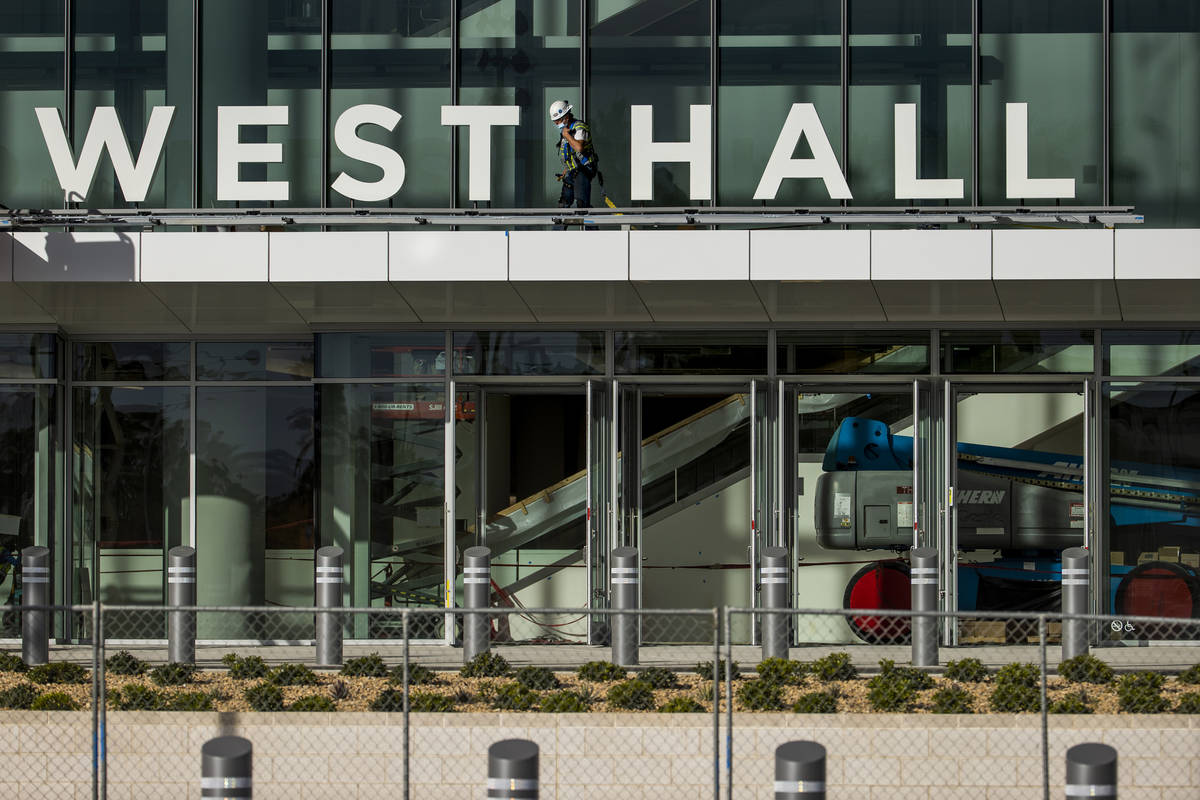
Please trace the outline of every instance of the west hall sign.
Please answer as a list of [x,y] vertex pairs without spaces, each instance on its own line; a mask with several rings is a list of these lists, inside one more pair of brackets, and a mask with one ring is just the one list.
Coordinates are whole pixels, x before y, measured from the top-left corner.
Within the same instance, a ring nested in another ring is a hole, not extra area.
[[[67,200],[80,200],[89,193],[103,151],[107,151],[126,202],[143,203],[158,169],[175,108],[161,105],[152,110],[140,151],[135,158],[114,107],[97,107],[77,158],[72,152],[57,108],[34,109],[58,180]],[[288,181],[242,180],[241,165],[283,163],[283,144],[242,141],[241,128],[251,126],[286,126],[289,122],[288,106],[225,106],[217,108],[216,142],[217,201],[288,201],[291,193]],[[831,200],[854,199],[813,103],[795,103],[790,109],[754,194],[754,200],[774,200],[784,180],[821,180]],[[652,200],[652,173],[655,163],[689,164],[691,200],[712,200],[711,154],[712,150],[711,106],[690,106],[690,140],[678,142],[653,141],[653,105],[631,105],[630,200]],[[379,178],[367,182],[342,171],[330,188],[353,201],[381,202],[397,194],[405,183],[406,170],[403,155],[385,146],[359,137],[363,126],[376,126],[392,132],[403,115],[385,106],[365,104],[351,107],[341,114],[334,126],[334,144],[343,155],[373,167]],[[492,128],[520,124],[519,106],[442,106],[441,125],[467,128],[469,200],[491,200]],[[1006,194],[1009,199],[1068,199],[1076,196],[1073,178],[1029,177],[1027,103],[1009,103],[1006,107]],[[918,179],[916,104],[895,104],[895,199],[963,199],[964,185],[962,178]],[[801,139],[808,141],[812,158],[793,158]]]

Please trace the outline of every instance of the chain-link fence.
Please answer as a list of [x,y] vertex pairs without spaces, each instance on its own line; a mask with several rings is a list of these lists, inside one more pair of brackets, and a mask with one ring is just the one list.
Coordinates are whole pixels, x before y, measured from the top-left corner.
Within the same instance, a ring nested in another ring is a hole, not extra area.
[[[479,796],[489,744],[507,738],[529,739],[541,747],[542,797],[770,797],[775,745],[794,740],[815,740],[828,748],[830,796],[866,797],[911,787],[1010,787],[1016,796],[1059,796],[1065,748],[1095,735],[1079,715],[1200,713],[1200,620],[1030,614],[856,611],[487,609],[486,613],[436,609],[186,608],[92,605],[18,611],[15,630],[44,630],[46,663],[29,665],[29,642],[0,643],[0,782],[22,798],[179,796],[196,794],[202,742],[219,735],[243,735],[255,746],[255,782],[260,796]],[[335,663],[319,664],[314,639],[316,617],[333,613],[341,651]],[[171,661],[172,644],[159,637],[188,620],[182,630],[194,632],[194,664]],[[932,665],[915,667],[913,639],[925,625],[935,633]],[[573,637],[510,636],[518,622],[527,629],[568,623]],[[460,645],[470,625],[483,626],[483,647],[470,659]],[[1083,630],[1087,653],[1064,659],[1064,642]],[[24,624],[37,611],[46,614],[41,628]]]

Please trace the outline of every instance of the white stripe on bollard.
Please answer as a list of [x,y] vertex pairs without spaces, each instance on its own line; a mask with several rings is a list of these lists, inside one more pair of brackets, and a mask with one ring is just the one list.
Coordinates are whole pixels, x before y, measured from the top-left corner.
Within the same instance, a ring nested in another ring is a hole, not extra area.
[[248,788],[252,786],[252,778],[248,777],[201,777],[201,789],[234,788]]
[[797,781],[781,781],[777,780],[773,783],[775,792],[792,793],[822,792],[826,790],[826,781],[801,780]]
[[1111,797],[1116,795],[1117,791],[1116,786],[1112,785],[1080,784],[1067,784],[1065,788],[1067,797]]
[[340,577],[316,577],[316,584],[339,584],[343,582],[343,579]]
[[614,584],[637,584],[639,579],[635,578],[617,578],[615,577],[610,580]]

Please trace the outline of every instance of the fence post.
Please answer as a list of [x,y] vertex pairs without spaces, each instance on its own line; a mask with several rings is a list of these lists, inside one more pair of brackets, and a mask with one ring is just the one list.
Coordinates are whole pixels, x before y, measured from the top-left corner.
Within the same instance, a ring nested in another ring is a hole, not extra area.
[[[336,609],[342,606],[343,583],[344,579],[343,549],[336,546],[324,546],[316,551],[316,604],[319,609]],[[335,611],[321,611],[316,614],[316,666],[339,666],[343,659],[343,628],[341,614]]]
[[[175,546],[168,551],[168,606],[196,606],[196,550],[187,546]],[[196,611],[173,611],[168,613],[168,662],[195,664]]]
[[[637,610],[639,606],[638,593],[638,549],[624,546],[611,550],[611,593],[613,610]],[[639,664],[639,618],[636,614],[616,613],[613,620],[612,649],[612,661],[621,666],[634,666]]]
[[1066,755],[1066,769],[1065,792],[1067,798],[1082,797],[1103,797],[1107,800],[1117,800],[1117,751],[1109,745],[1094,743],[1084,743],[1068,748]]
[[244,738],[232,736],[224,736],[208,740],[202,746],[201,798],[253,798],[252,768],[252,746],[250,741]]
[[1089,568],[1090,556],[1089,551],[1081,547],[1071,547],[1062,552],[1062,654],[1062,660],[1089,653],[1088,620],[1074,619],[1070,615],[1088,614],[1089,610]]
[[770,613],[762,615],[762,658],[787,658],[789,654],[788,631],[789,616],[782,612],[788,608],[788,552],[786,548],[777,546],[767,546],[762,549],[761,581],[762,585],[762,605],[764,610],[774,610],[778,613]]
[[791,741],[780,745],[776,748],[775,767],[774,796],[775,800],[826,800],[826,748],[820,744],[810,741]]
[[[927,547],[913,547],[910,551],[911,606],[913,611],[938,611],[938,554],[936,549]],[[921,616],[913,615],[911,624],[912,644],[912,662],[914,666],[936,666],[938,662],[938,618],[931,616]]]
[[30,546],[21,550],[22,605],[27,608],[22,615],[22,659],[27,666],[46,664],[49,659],[49,622],[50,588],[50,550],[42,546]]
[[488,751],[488,759],[487,798],[504,798],[508,800],[515,800],[531,798],[535,800],[539,797],[539,748],[534,742],[521,739],[506,739],[490,745]]
[[[474,609],[487,609],[490,605],[491,593],[490,560],[491,552],[489,548],[482,546],[472,546],[463,552],[464,574],[464,607]],[[490,622],[486,613],[475,613],[464,615],[463,646],[463,654],[464,664],[469,662],[479,654],[490,651]]]

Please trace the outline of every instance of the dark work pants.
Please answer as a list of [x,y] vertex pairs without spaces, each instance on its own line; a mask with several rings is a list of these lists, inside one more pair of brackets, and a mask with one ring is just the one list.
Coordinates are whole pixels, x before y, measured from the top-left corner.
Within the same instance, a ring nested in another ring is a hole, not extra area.
[[[562,182],[562,188],[558,205],[561,208],[591,208],[591,184],[595,175],[594,171],[581,168],[564,174]],[[555,230],[565,230],[567,226],[555,226]]]

